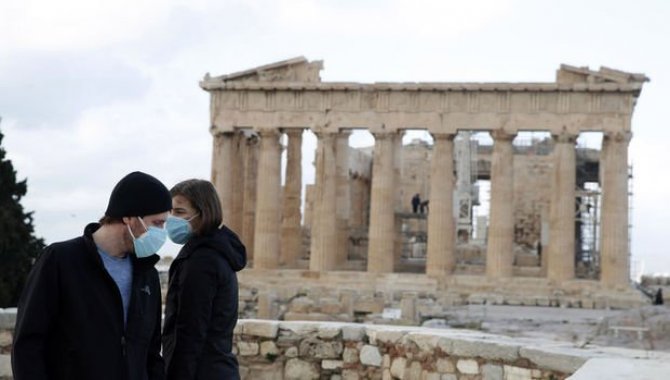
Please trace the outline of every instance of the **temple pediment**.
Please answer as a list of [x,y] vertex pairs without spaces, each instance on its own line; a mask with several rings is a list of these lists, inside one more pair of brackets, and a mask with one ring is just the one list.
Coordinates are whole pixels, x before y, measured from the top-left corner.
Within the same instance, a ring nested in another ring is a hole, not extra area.
[[233,73],[215,77],[211,77],[207,73],[203,82],[210,83],[218,82],[221,83],[238,82],[242,83],[257,82],[305,82],[309,83],[320,82],[320,72],[323,68],[323,61],[308,61],[304,56],[294,58],[273,63]]
[[650,80],[644,74],[636,73],[630,73],[605,67],[601,67],[599,71],[590,70],[588,67],[579,67],[562,64],[557,73],[557,83],[615,83],[619,84],[642,83]]

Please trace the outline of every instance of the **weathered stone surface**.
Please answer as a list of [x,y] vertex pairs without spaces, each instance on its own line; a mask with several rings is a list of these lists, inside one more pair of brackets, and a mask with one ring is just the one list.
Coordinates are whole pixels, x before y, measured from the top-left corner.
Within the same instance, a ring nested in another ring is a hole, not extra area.
[[376,298],[372,299],[368,298],[363,298],[356,300],[353,306],[353,310],[356,312],[369,313],[381,313],[384,308],[384,299]]
[[332,339],[336,337],[340,334],[341,330],[341,328],[332,326],[323,326],[325,327],[320,327],[317,334],[318,337],[324,339]]
[[504,380],[531,380],[532,378],[530,369],[513,366],[506,365],[503,367],[504,373]]
[[424,333],[408,333],[404,338],[406,341],[415,343],[419,348],[420,350],[425,351],[430,351],[436,348],[438,342],[440,338],[437,336]]
[[359,356],[360,362],[364,365],[375,366],[379,367],[382,363],[382,357],[379,351],[378,347],[370,345],[364,345],[361,350]]
[[539,367],[566,373],[572,373],[574,372],[585,363],[588,358],[584,356],[579,356],[574,353],[569,353],[559,350],[540,349],[531,347],[522,347],[520,350],[520,356],[528,359]]
[[457,376],[454,374],[442,374],[440,380],[458,380]]
[[342,380],[358,380],[361,378],[360,377],[357,371],[355,370],[346,369],[342,371]]
[[295,334],[304,336],[310,333],[318,332],[318,324],[310,322],[303,323],[297,322],[280,322],[279,325],[280,330],[284,330]]
[[400,341],[406,333],[405,331],[397,330],[386,330],[372,329],[368,329],[367,332],[368,337],[371,344],[377,344],[378,342],[387,343],[393,344]]
[[272,363],[255,364],[247,368],[240,367],[240,374],[242,379],[284,380],[283,377],[283,363],[279,361]]
[[481,340],[454,339],[451,346],[451,350],[446,352],[453,355],[463,357],[480,357],[493,360],[514,361],[519,357],[519,346],[505,343]]
[[479,365],[476,360],[472,359],[459,359],[456,364],[456,366],[459,372],[463,374],[479,374]]
[[345,347],[342,356],[344,363],[357,363],[359,360],[359,352],[356,348]]
[[6,309],[0,309],[0,330],[10,329],[13,330],[16,322],[16,312],[17,314],[16,308],[8,308]]
[[406,365],[406,359],[402,357],[398,357],[393,360],[392,363],[390,370],[391,375],[402,380],[404,377]]
[[503,380],[503,368],[499,365],[487,364],[482,365],[482,374],[483,380]]
[[365,327],[353,326],[349,325],[342,327],[342,333],[344,341],[361,341],[365,335]]
[[405,371],[407,380],[408,379],[421,379],[422,372],[423,370],[421,365],[419,362],[413,361],[409,366],[409,368]]
[[278,356],[279,352],[278,348],[275,343],[274,341],[265,341],[260,343],[260,352],[261,356],[268,358],[269,356],[274,357]]
[[421,378],[423,379],[421,380],[440,380],[440,374],[433,372],[429,372],[424,370]]
[[290,347],[286,349],[285,356],[287,356],[289,358],[293,358],[297,357],[299,352],[297,347]]
[[382,358],[382,367],[385,368],[390,368],[391,364],[391,358],[389,354],[384,354]]
[[284,370],[284,378],[287,380],[296,380],[319,379],[320,377],[320,372],[318,368],[312,363],[295,358],[287,361]]
[[316,338],[307,338],[300,342],[299,351],[301,357],[311,357],[321,359],[330,359],[339,358],[343,351],[343,343],[339,341],[323,341]]
[[12,344],[13,338],[12,334],[8,331],[0,331],[0,348],[8,346]]
[[322,368],[325,370],[333,370],[337,369],[342,368],[343,364],[343,361],[339,360],[330,360],[326,359],[321,362]]
[[275,321],[251,321],[245,321],[243,325],[243,334],[267,338],[275,338],[277,335],[279,327],[279,323]]
[[438,372],[443,373],[454,373],[456,368],[455,367],[454,363],[449,359],[443,358],[439,358],[436,362],[436,367]]
[[259,352],[259,344],[256,342],[239,341],[237,344],[239,356],[253,356],[258,354]]
[[8,378],[12,376],[11,364],[11,360],[9,355],[0,355],[0,378],[8,377]]

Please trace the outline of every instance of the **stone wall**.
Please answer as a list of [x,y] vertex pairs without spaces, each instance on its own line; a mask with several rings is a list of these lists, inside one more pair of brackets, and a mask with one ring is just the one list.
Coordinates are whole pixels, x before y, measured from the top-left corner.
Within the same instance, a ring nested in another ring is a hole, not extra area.
[[524,346],[510,339],[491,335],[459,331],[418,328],[411,329],[394,327],[316,322],[284,322],[253,320],[242,320],[238,324],[235,334],[235,348],[241,368],[242,379],[418,379],[452,380],[461,379],[513,379],[524,380],[547,379],[564,379],[578,369],[588,358],[583,355],[558,354]]
[[16,309],[0,309],[0,380],[11,379],[11,366],[10,355],[12,347],[13,333],[16,317]]

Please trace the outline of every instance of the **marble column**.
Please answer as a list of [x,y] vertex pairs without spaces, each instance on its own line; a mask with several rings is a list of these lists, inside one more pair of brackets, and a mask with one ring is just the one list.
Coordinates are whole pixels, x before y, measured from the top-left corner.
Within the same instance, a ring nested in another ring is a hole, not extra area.
[[283,205],[281,235],[281,249],[280,264],[287,267],[294,267],[302,254],[301,212],[302,164],[302,129],[287,129],[286,133],[288,137],[287,158],[285,183],[283,193]]
[[514,255],[513,250],[514,228],[513,181],[513,140],[516,135],[500,130],[491,131],[494,142],[491,170],[491,176],[490,217],[488,233],[486,268],[487,275],[492,278],[513,277],[513,263]]
[[434,142],[431,164],[430,203],[428,217],[427,252],[426,273],[432,276],[442,277],[450,274],[453,270],[455,263],[455,225],[453,209],[454,169],[454,134],[433,134]]
[[232,173],[227,166],[235,161],[234,146],[235,132],[219,132],[214,135],[213,146],[211,180],[215,187],[219,196],[221,204],[223,221],[224,225],[230,225],[233,207],[233,184]]
[[373,133],[375,140],[371,191],[368,257],[367,272],[384,273],[393,273],[394,258],[394,234],[395,230],[394,209],[395,192],[394,173],[394,133],[385,132]]
[[336,177],[335,134],[327,132],[315,132],[318,142],[316,156],[316,185],[314,197],[315,214],[312,221],[310,253],[310,262],[309,267],[311,271],[327,271],[335,268],[338,250],[337,245],[337,216],[336,212],[337,200],[336,192],[337,182]]
[[563,132],[557,135],[551,135],[554,141],[552,190],[550,207],[549,244],[547,258],[547,278],[559,282],[573,279],[575,275],[575,215],[576,197],[575,193],[576,183],[576,161],[575,144],[577,136]]
[[254,246],[254,237],[257,188],[259,145],[259,138],[255,133],[245,139],[244,151],[244,199],[243,203],[241,239],[245,245],[247,253],[247,258],[249,261],[253,260]]
[[233,155],[232,159],[229,163],[228,171],[230,172],[232,192],[230,197],[231,201],[231,208],[227,226],[237,233],[241,232],[243,224],[244,182],[244,158],[246,139],[244,132],[240,130],[235,132],[232,144]]
[[260,149],[258,163],[257,192],[256,207],[254,245],[255,268],[271,269],[278,267],[280,245],[280,197],[281,189],[280,174],[281,152],[279,141],[279,132],[275,130],[259,130],[260,140]]
[[349,179],[349,137],[351,133],[348,131],[342,131],[336,135],[336,146],[335,150],[336,160],[336,192],[337,204],[336,208],[337,212],[337,229],[338,233],[337,244],[338,251],[335,266],[340,267],[346,263],[348,259],[349,247],[349,235],[351,203],[351,197],[350,192],[351,182]]
[[600,247],[601,257],[601,283],[607,288],[627,288],[630,283],[629,232],[628,163],[628,145],[632,136],[630,132],[618,132],[604,134],[600,164],[602,187],[601,225]]

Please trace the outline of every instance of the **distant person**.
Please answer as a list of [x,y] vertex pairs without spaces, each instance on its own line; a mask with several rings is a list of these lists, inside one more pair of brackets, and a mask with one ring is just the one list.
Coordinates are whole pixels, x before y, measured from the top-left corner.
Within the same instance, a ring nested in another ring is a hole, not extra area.
[[185,244],[171,265],[169,272],[169,286],[166,299],[165,320],[163,335],[163,353],[165,357],[167,378],[176,380],[189,379],[222,379],[231,380],[240,378],[237,359],[233,353],[233,331],[237,322],[238,310],[238,285],[236,273],[246,266],[246,249],[235,233],[222,224],[222,212],[215,188],[209,181],[192,179],[178,183],[170,191],[172,198],[172,212],[166,223],[167,234],[176,244]]
[[418,193],[417,193],[412,197],[411,202],[413,213],[418,213],[421,202],[420,194]]
[[658,288],[657,293],[656,291],[653,303],[655,305],[662,305],[664,304],[664,300],[663,295],[662,288]]
[[112,191],[106,212],[99,223],[91,223],[85,227],[83,236],[47,246],[33,268],[19,301],[12,354],[12,367],[15,380],[39,380],[43,379],[150,380],[165,379],[164,362],[160,355],[161,292],[158,274],[154,266],[159,259],[156,253],[166,241],[167,234],[163,227],[172,204],[169,191],[159,180],[145,173],[133,172],[121,179]]
[[423,214],[428,212],[429,210],[429,201],[427,200],[420,202],[420,213]]

